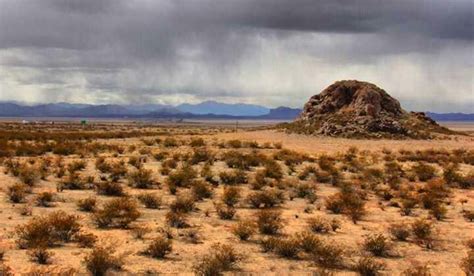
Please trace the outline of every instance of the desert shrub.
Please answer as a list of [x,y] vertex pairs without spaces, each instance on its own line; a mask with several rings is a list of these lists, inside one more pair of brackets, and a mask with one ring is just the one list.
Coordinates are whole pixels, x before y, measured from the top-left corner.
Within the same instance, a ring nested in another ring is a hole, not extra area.
[[247,202],[254,208],[259,208],[261,207],[266,208],[270,208],[283,202],[284,198],[282,192],[278,190],[270,189],[266,189],[268,190],[254,192],[249,194],[247,197]]
[[328,197],[325,202],[325,208],[329,210],[335,214],[341,214],[344,208],[344,203],[340,195],[341,194],[335,194],[333,195]]
[[421,240],[430,239],[432,236],[433,228],[433,224],[429,221],[425,219],[419,219],[412,223],[411,227],[412,231],[416,238],[420,239]]
[[139,218],[141,214],[140,213],[137,206],[136,201],[128,197],[113,199],[105,203],[102,208],[95,211],[92,217],[99,227],[107,227],[114,226],[124,228],[128,227],[129,224]]
[[471,171],[471,172],[467,174],[468,175],[462,177],[459,181],[459,187],[463,189],[469,189],[474,188],[474,172]]
[[190,162],[193,164],[197,164],[201,162],[208,162],[212,164],[214,161],[214,154],[207,149],[205,148],[196,148],[198,149],[194,149]]
[[387,237],[386,237],[382,234],[376,234],[372,235],[369,235],[365,238],[363,246],[365,250],[371,253],[375,256],[380,257],[388,256],[390,249],[391,251],[392,245],[390,242]]
[[253,181],[250,182],[250,185],[252,189],[256,190],[260,190],[265,187],[269,185],[270,183],[269,179],[265,176],[265,171],[263,170],[258,170],[255,174]]
[[334,268],[341,267],[343,263],[344,253],[344,249],[339,245],[333,242],[325,242],[322,243],[311,251],[311,256],[313,261],[319,265],[326,268]]
[[179,212],[175,212],[170,210],[166,215],[165,218],[168,225],[172,227],[179,228],[185,228],[189,226],[189,225],[186,220],[186,215],[183,213]]
[[78,243],[79,247],[84,248],[92,248],[95,244],[97,241],[97,236],[91,233],[81,232],[80,233],[76,233],[73,238],[74,241]]
[[68,169],[67,169],[69,173],[73,173],[77,171],[82,170],[86,168],[86,162],[83,160],[77,160],[72,162],[68,165]]
[[268,159],[264,164],[264,169],[263,171],[266,177],[267,177],[279,180],[283,178],[283,172],[282,168],[279,163],[278,163],[274,160]]
[[320,216],[316,217],[315,217],[308,219],[307,223],[311,231],[317,233],[326,233],[332,230],[331,223],[332,222],[327,219],[323,217]]
[[239,140],[230,140],[226,142],[226,145],[230,148],[241,148],[242,146],[242,142]]
[[213,194],[213,189],[211,185],[203,181],[197,180],[199,181],[194,181],[192,184],[191,191],[193,195],[196,200],[201,200],[205,198],[211,198]]
[[311,253],[314,249],[319,247],[320,245],[321,247],[322,242],[316,235],[310,232],[306,231],[298,233],[297,233],[295,237],[298,241],[299,242],[299,246],[303,251],[307,253]]
[[381,169],[375,168],[367,168],[362,171],[362,173],[361,178],[367,183],[374,185],[379,183],[383,182],[383,181],[385,177],[384,173]]
[[160,236],[156,238],[150,243],[144,253],[154,258],[163,258],[172,251],[172,242],[171,240]]
[[470,250],[468,253],[468,255],[464,258],[463,259],[461,263],[461,267],[466,274],[467,275],[473,275],[474,273],[474,250]]
[[297,184],[293,186],[293,190],[296,197],[301,198],[305,198],[313,202],[317,199],[316,192],[316,185],[312,183],[297,183]]
[[129,164],[138,169],[139,169],[143,166],[142,161],[142,159],[140,157],[136,156],[130,156],[128,160],[128,164]]
[[257,226],[260,233],[263,234],[273,235],[278,233],[281,229],[283,226],[283,224],[281,216],[281,212],[272,210],[261,210],[256,213],[257,220]]
[[33,211],[33,210],[30,204],[22,206],[19,209],[19,213],[23,216],[31,216]]
[[17,244],[22,248],[34,248],[51,246],[59,242],[69,242],[75,233],[79,232],[81,227],[78,221],[78,217],[73,215],[69,215],[62,211],[58,211],[49,214],[48,216],[38,217],[33,219],[26,223],[15,228],[15,233],[17,237]]
[[268,237],[266,237],[262,239],[259,240],[259,243],[261,247],[263,252],[269,252],[274,251],[274,250],[279,242],[280,240],[280,238],[272,236]]
[[121,184],[117,182],[105,181],[104,182],[100,182],[95,184],[96,189],[97,193],[101,195],[114,196],[121,196],[125,195],[125,193],[123,188]]
[[110,177],[111,181],[115,182],[127,175],[128,171],[124,161],[122,160],[123,161],[113,163],[111,166],[110,171]]
[[365,202],[362,195],[355,190],[349,187],[346,191],[343,187],[340,193],[330,196],[326,201],[326,208],[334,213],[343,213],[350,217],[355,224],[360,219],[366,214],[365,206]]
[[412,170],[417,176],[420,181],[426,181],[432,179],[436,174],[436,169],[432,166],[423,162],[419,162],[413,166],[412,169]]
[[14,203],[19,203],[23,202],[26,196],[26,194],[28,190],[26,185],[19,183],[17,183],[13,185],[8,187],[7,194],[11,202],[12,201]]
[[437,178],[429,181],[420,191],[421,195],[419,196],[424,208],[430,209],[435,206],[441,204],[443,200],[449,196],[451,192],[449,188],[446,185],[443,179]]
[[129,185],[135,188],[143,189],[147,189],[151,188],[155,185],[155,181],[153,179],[152,175],[152,171],[141,168],[131,173],[130,172],[128,181]]
[[192,147],[200,147],[205,146],[205,142],[203,138],[199,137],[195,137],[197,138],[192,138],[189,144]]
[[390,162],[385,162],[384,167],[384,172],[387,179],[388,179],[391,177],[402,177],[404,174],[403,168],[402,167],[398,162],[394,161],[388,161]]
[[40,247],[38,248],[34,248],[29,250],[27,253],[32,261],[37,263],[40,264],[49,264],[54,253],[53,253],[49,251],[45,248],[44,247]]
[[107,173],[111,171],[111,165],[108,163],[107,163],[105,158],[103,157],[98,157],[95,162],[95,165],[96,169],[103,173]]
[[147,146],[153,146],[156,142],[155,140],[151,139],[141,139],[142,142]]
[[152,231],[153,230],[149,227],[145,225],[135,225],[131,230],[131,232],[134,238],[139,239],[143,239],[146,235]]
[[221,219],[227,220],[231,220],[234,216],[236,212],[236,209],[223,204],[215,204],[215,208],[218,215]]
[[250,164],[249,164],[247,156],[240,152],[238,151],[233,150],[225,152],[222,156],[222,159],[230,169],[231,168],[246,170],[250,168]]
[[211,252],[200,259],[193,267],[194,272],[198,275],[203,275],[207,276],[216,275],[220,275],[222,272],[230,270],[234,268],[236,264],[242,257],[229,245],[215,244],[212,248]]
[[163,161],[162,166],[165,167],[172,169],[173,169],[177,168],[178,164],[177,160],[175,160],[171,158],[169,159],[165,159],[167,160]]
[[318,171],[316,175],[316,181],[322,183],[329,183],[333,185],[337,185],[341,180],[341,174],[336,170],[335,170],[331,172],[325,171]]
[[352,220],[354,224],[359,220],[366,214],[365,205],[365,201],[358,195],[353,193],[349,193],[344,196],[344,213],[349,216]]
[[39,179],[39,175],[37,170],[38,169],[33,166],[29,166],[25,164],[21,164],[18,170],[18,177],[22,182],[23,183],[29,186],[33,186],[37,183]]
[[392,236],[397,240],[402,241],[406,241],[407,239],[410,235],[410,230],[408,225],[401,223],[403,224],[391,224],[389,228],[389,230]]
[[401,201],[401,210],[400,210],[402,215],[408,216],[412,213],[413,209],[416,205],[417,204],[416,200],[415,200],[411,198],[403,198]]
[[466,242],[466,246],[470,249],[474,249],[474,238],[472,238],[467,241]]
[[162,204],[161,196],[160,198],[158,195],[150,193],[142,193],[137,196],[138,200],[147,208],[152,209],[159,209]]
[[469,221],[472,222],[474,221],[474,211],[471,211],[465,210],[463,213],[464,218]]
[[176,197],[175,201],[170,204],[170,210],[174,212],[181,213],[187,213],[195,209],[195,200],[193,196],[187,195],[180,195]]
[[317,168],[313,166],[309,165],[308,164],[298,176],[299,179],[302,180],[307,180],[309,176],[311,176],[316,177],[317,173]]
[[255,227],[256,228],[255,224],[251,221],[240,221],[232,228],[232,232],[241,240],[245,241],[249,239],[255,232],[256,231]]
[[171,185],[177,187],[189,187],[197,176],[197,172],[190,166],[189,165],[185,165],[168,176],[167,181],[168,185]]
[[444,167],[443,172],[443,178],[447,185],[452,185],[460,182],[462,178],[461,174],[459,172],[459,164],[455,163],[457,164],[450,164]]
[[273,251],[280,256],[286,258],[293,258],[291,259],[297,258],[301,248],[300,247],[300,242],[298,239],[291,237],[287,238],[279,238],[277,242],[275,244]]
[[46,191],[45,191],[38,194],[35,199],[37,206],[45,207],[49,207],[53,206],[53,202],[55,197],[55,193]]
[[181,231],[180,236],[182,236],[184,241],[191,243],[196,244],[200,243],[201,239],[201,235],[199,233],[197,229],[187,229],[183,231]]
[[83,181],[78,173],[71,173],[65,178],[67,179],[62,180],[60,183],[61,190],[65,189],[76,190],[81,190],[86,188],[86,183]]
[[6,159],[3,163],[6,169],[6,172],[11,174],[16,177],[18,177],[20,173],[20,169],[22,166],[19,161],[11,159]]
[[364,199],[366,195],[364,192],[348,184],[344,184],[341,188],[341,192],[339,194],[341,200],[343,204],[343,213],[353,220],[351,221],[355,224],[366,214],[365,205],[365,201]]
[[216,186],[220,183],[219,182],[214,175],[211,165],[209,162],[206,162],[202,168],[200,173],[204,180],[210,183],[214,186]]
[[[70,267],[50,266],[44,266],[40,265],[42,266],[32,266],[29,270],[29,271],[22,275],[29,276],[42,276],[46,275],[65,276],[74,276],[78,273],[76,269]],[[2,275],[0,272],[0,275],[5,276],[7,275]]]
[[88,197],[86,198],[85,198],[78,200],[77,205],[79,209],[80,210],[86,212],[92,212],[96,209],[97,199],[94,197]]
[[226,186],[228,187],[224,187],[222,198],[223,203],[230,207],[232,207],[236,205],[238,203],[241,196],[240,193],[240,188],[231,186]]
[[6,264],[1,262],[0,263],[0,275],[5,276],[13,276],[15,275],[12,268]]
[[220,179],[223,184],[232,185],[240,184],[245,183],[248,181],[246,173],[242,170],[234,170],[230,172],[225,171],[220,173],[219,176]]
[[410,267],[403,271],[402,275],[405,276],[431,276],[430,270],[428,266],[424,265],[414,265]]
[[165,159],[168,154],[166,151],[161,151],[153,154],[153,158],[157,161],[161,161]]
[[108,271],[113,270],[120,270],[123,265],[123,259],[119,257],[112,255],[113,249],[97,246],[84,258],[84,262],[88,271],[95,276],[104,276]]
[[178,145],[178,141],[174,138],[170,137],[166,137],[163,142],[163,146],[168,147],[177,147]]
[[245,147],[256,149],[260,147],[257,141],[245,141],[243,144],[244,148]]
[[430,208],[430,214],[438,220],[442,220],[442,219],[446,218],[447,209],[446,208],[444,205],[445,204],[438,203],[440,204],[436,204]]
[[80,231],[81,227],[78,221],[80,216],[72,215],[68,214],[63,211],[55,211],[57,212],[50,213],[47,218],[47,222],[52,226],[52,234],[57,240],[65,242],[70,242],[72,238],[76,233]]
[[374,258],[370,257],[364,257],[359,259],[357,263],[355,264],[354,269],[356,271],[362,276],[376,276],[381,275],[381,270],[385,269],[385,265],[382,263],[375,260]]
[[295,151],[290,150],[286,149],[282,149],[275,153],[273,157],[278,160],[284,161],[285,165],[289,166],[293,165],[297,165],[300,164],[307,159],[306,156],[303,155]]
[[325,171],[330,172],[335,170],[335,160],[329,156],[325,155],[321,155],[318,160],[317,162],[320,168],[320,169]]
[[338,219],[334,218],[330,221],[330,225],[333,232],[335,232],[339,229],[341,228],[341,223]]

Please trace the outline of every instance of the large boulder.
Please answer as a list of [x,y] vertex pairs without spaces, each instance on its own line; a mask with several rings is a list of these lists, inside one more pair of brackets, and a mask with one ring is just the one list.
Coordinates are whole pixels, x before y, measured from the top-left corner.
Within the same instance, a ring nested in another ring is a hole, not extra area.
[[407,137],[416,138],[432,138],[432,133],[439,133],[450,134],[449,130],[440,126],[434,121],[421,112],[408,112],[402,109],[398,100],[392,97],[384,90],[371,83],[353,80],[337,81],[328,87],[319,94],[312,96],[305,105],[302,112],[294,123],[286,124],[285,128],[290,131],[295,132],[333,136],[368,138],[403,138]]

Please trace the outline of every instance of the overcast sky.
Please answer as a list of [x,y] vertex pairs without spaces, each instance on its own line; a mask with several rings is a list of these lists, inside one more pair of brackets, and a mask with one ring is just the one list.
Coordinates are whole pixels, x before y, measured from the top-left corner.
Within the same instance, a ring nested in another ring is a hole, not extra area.
[[282,105],[300,107],[311,97],[338,79],[357,79],[373,82],[401,101],[405,108],[411,110],[446,112],[451,111],[474,112],[474,1],[468,0],[185,0],[0,0],[0,99],[30,102],[125,103],[161,103],[174,104],[210,100],[253,103],[274,107]]

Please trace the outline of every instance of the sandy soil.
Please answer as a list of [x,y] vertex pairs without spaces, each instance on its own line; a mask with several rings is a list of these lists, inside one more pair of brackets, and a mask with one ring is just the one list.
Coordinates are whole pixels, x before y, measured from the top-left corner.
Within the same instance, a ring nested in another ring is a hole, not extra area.
[[360,140],[340,138],[319,137],[315,137],[297,134],[288,134],[280,131],[268,130],[261,130],[259,131],[240,131],[236,133],[232,133],[218,134],[217,137],[223,139],[235,139],[251,141],[256,141],[260,143],[264,143],[269,141],[274,142],[281,142],[285,147],[302,152],[313,153],[328,153],[341,152],[345,151],[349,148],[354,146],[362,150],[371,150],[376,151],[378,150],[389,149],[393,151],[397,151],[401,149],[412,150],[441,149],[451,149],[464,148],[469,150],[474,149],[474,137],[468,136],[455,136],[451,139],[435,140],[389,140],[385,139],[375,140]]

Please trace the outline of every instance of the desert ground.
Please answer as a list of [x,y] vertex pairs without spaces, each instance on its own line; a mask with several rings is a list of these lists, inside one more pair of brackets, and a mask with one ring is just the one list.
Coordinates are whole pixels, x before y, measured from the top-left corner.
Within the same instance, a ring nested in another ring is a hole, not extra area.
[[84,126],[74,122],[25,124],[4,120],[0,125],[0,275],[155,275],[159,274],[210,275],[472,275],[474,262],[474,140],[471,126],[447,126],[465,133],[459,135],[430,140],[359,140],[290,134],[272,129],[269,123],[236,125],[232,122],[198,122],[186,124],[135,122],[94,121]]

